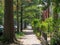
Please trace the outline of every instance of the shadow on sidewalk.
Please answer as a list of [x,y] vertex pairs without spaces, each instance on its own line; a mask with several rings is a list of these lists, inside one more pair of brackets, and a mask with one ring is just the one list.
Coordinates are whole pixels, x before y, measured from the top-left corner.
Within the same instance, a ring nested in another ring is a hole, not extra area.
[[[39,44],[25,44],[27,45],[41,45]],[[23,45],[24,45],[24,44],[20,44]]]
[[24,32],[25,35],[29,35],[34,34],[33,32]]

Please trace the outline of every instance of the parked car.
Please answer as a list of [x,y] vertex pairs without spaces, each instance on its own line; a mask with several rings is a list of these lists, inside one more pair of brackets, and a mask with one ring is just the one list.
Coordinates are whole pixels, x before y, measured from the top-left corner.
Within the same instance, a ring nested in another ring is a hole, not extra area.
[[[2,35],[4,30],[3,31],[4,27],[3,25],[0,25],[0,35]],[[17,26],[16,25],[14,26],[15,30],[17,30]]]
[[17,26],[15,24],[14,29],[15,27],[15,31],[17,31]]
[[3,28],[3,25],[0,25],[0,36],[2,34],[3,30],[4,26]]
[[14,28],[17,29],[17,26],[15,24]]

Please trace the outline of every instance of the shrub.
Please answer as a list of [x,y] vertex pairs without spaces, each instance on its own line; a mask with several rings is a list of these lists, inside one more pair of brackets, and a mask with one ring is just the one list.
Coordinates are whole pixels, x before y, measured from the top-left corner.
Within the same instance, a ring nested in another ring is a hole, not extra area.
[[51,38],[50,45],[60,45],[60,32],[56,33],[53,34],[55,35]]
[[34,30],[34,32],[38,38],[39,38],[41,34],[40,33],[39,31],[41,24],[39,20],[40,19],[34,19],[32,23],[32,26]]
[[34,19],[32,22],[32,28],[33,26],[34,30],[37,30],[38,27],[40,27],[40,23],[39,19]]
[[41,23],[41,30],[45,32],[46,33],[51,33],[53,30],[53,19],[54,18],[50,17],[48,18],[44,21]]
[[47,33],[48,27],[48,23],[44,22],[42,22],[41,26],[41,30],[46,33]]

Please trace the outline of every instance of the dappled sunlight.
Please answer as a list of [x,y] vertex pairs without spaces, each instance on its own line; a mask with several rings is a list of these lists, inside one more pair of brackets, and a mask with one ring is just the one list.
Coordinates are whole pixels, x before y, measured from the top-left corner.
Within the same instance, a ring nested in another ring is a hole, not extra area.
[[60,0],[0,0],[0,45],[60,45]]
[[41,45],[41,43],[37,38],[35,34],[34,34],[32,30],[24,30],[25,32],[25,36],[20,40],[22,41],[24,45]]

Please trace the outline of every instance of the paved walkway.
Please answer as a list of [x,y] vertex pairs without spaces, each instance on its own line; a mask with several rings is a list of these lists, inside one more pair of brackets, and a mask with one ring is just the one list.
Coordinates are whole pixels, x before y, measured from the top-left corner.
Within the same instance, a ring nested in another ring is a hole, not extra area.
[[34,35],[33,30],[23,30],[26,35],[21,39],[20,39],[22,43],[23,41],[23,45],[41,45],[41,43],[37,38],[35,34]]

